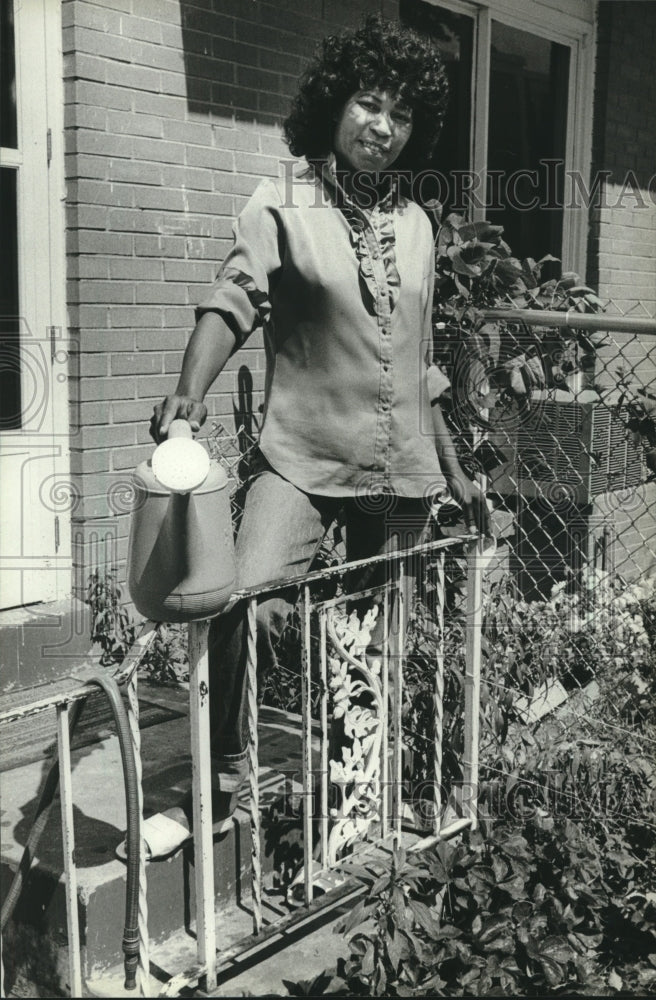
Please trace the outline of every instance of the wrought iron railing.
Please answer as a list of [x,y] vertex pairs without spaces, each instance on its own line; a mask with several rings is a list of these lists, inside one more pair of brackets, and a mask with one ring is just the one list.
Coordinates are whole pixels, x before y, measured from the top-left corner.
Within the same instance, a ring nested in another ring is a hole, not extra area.
[[[246,618],[249,732],[249,809],[251,836],[252,935],[223,949],[217,940],[213,856],[211,767],[209,753],[209,687],[207,641],[209,621],[191,623],[188,636],[196,908],[197,962],[173,975],[160,990],[159,996],[176,996],[183,988],[200,982],[208,992],[216,986],[218,972],[237,956],[363,891],[348,873],[351,862],[371,847],[386,851],[399,844],[406,824],[403,793],[404,743],[402,713],[408,603],[418,563],[427,564],[433,577],[435,640],[433,709],[435,722],[432,751],[433,807],[431,829],[412,832],[410,850],[419,850],[477,824],[478,763],[483,551],[480,539],[443,539],[349,564],[343,564],[234,594],[232,599],[242,601]],[[257,601],[293,584],[300,592],[302,664],[301,679],[302,802],[301,819],[303,837],[302,906],[289,912],[280,907],[276,919],[265,923],[262,902],[263,883],[260,830],[256,621]],[[442,726],[445,665],[442,643],[445,590],[445,553],[458,552],[466,558],[467,576],[464,701],[465,725],[460,813],[443,824]],[[89,695],[89,686],[81,684],[2,711],[0,722],[14,721],[55,708],[58,720],[58,744],[69,948],[70,995],[83,996],[83,964],[78,924],[69,728],[69,709]],[[139,709],[137,694],[137,671],[155,632],[148,622],[120,669],[119,681],[127,685],[131,737],[136,758],[140,762]],[[146,850],[141,834],[142,796],[139,809],[140,839],[137,986],[140,996],[150,996]],[[325,600],[325,580],[342,581],[349,572],[380,565],[386,567],[386,581],[378,587],[353,592],[344,585],[340,594]],[[344,881],[319,899],[313,898],[317,870],[342,872]],[[381,656],[366,652],[376,616],[383,617]],[[319,682],[318,720],[313,720],[310,690],[316,654]],[[319,721],[319,752],[313,751],[312,730]],[[330,727],[336,715],[342,720],[338,739]],[[318,635],[312,635],[313,622],[318,622]]]

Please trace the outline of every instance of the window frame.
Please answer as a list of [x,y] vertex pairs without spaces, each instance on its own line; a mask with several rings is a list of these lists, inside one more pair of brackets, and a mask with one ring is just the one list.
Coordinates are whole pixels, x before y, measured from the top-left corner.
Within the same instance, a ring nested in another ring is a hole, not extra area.
[[[570,51],[570,65],[566,124],[564,206],[571,205],[577,192],[572,180],[572,174],[580,175],[589,185],[591,161],[594,72],[594,57],[596,42],[594,7],[592,0],[570,0],[560,8],[557,0],[524,0],[520,9],[514,0],[422,0],[436,6],[473,19],[473,48],[471,94],[470,168],[478,179],[478,191],[485,191],[487,162],[492,24],[494,20],[568,47]],[[562,269],[575,271],[585,277],[587,264],[588,205],[582,204],[573,209],[563,208],[563,231],[561,249]],[[478,221],[486,217],[485,207],[475,199],[470,212],[471,218]]]

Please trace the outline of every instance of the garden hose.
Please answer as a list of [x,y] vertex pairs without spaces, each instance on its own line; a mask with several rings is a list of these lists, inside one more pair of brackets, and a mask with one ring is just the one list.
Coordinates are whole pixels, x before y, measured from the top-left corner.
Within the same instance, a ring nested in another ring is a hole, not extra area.
[[[116,680],[99,674],[88,679],[86,683],[100,687],[106,694],[111,706],[117,729],[123,769],[127,817],[127,875],[125,917],[122,947],[124,955],[125,989],[130,990],[136,989],[136,976],[139,952],[138,910],[139,874],[139,815],[137,771],[127,714]],[[48,773],[40,796],[35,818],[28,836],[21,860],[1,910],[0,931],[4,930],[5,926],[12,914],[21,892],[25,876],[31,868],[35,852],[46,825],[59,781],[59,760],[57,756]],[[69,731],[72,736],[86,702],[86,698],[73,704],[69,724]]]

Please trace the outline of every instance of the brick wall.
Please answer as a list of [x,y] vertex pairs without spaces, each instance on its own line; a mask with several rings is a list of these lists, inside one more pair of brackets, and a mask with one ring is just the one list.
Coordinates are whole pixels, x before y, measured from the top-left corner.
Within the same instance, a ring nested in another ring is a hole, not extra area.
[[[593,132],[592,178],[603,170],[611,173],[601,184],[599,201],[590,216],[589,280],[599,287],[602,297],[614,299],[623,312],[640,302],[651,316],[656,316],[656,107],[656,76],[654,72],[654,53],[656,49],[656,5],[635,0],[605,0],[598,5],[598,41]],[[645,310],[637,307],[635,316],[645,315]]]
[[[371,9],[396,16],[396,0],[115,0],[63,0],[67,206],[67,259],[69,326],[81,343],[71,381],[74,431],[71,438],[72,470],[81,499],[73,515],[73,555],[76,589],[83,589],[89,572],[98,565],[116,563],[122,576],[127,550],[128,523],[122,486],[132,469],[152,451],[147,425],[154,404],[173,389],[193,320],[193,310],[230,245],[232,222],[262,176],[278,174],[278,158],[290,156],[280,137],[280,125],[304,62],[321,36],[356,22]],[[210,414],[234,429],[233,404],[238,402],[238,370],[245,365],[251,374],[254,408],[259,402],[265,374],[261,338],[255,335],[219,377],[207,402]]]

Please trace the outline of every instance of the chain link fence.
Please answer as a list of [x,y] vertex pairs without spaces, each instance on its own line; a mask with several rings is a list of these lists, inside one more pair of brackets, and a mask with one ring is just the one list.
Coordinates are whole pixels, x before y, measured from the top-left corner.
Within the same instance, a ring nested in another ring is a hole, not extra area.
[[[548,719],[571,764],[589,736],[591,719],[638,742],[643,751],[651,739],[635,720],[644,717],[653,689],[656,591],[656,438],[653,431],[656,414],[656,322],[629,317],[585,316],[585,331],[569,326],[582,318],[565,317],[541,339],[542,356],[537,359],[520,347],[537,341],[524,312],[505,331],[517,338],[515,369],[524,391],[506,398],[477,421],[472,434],[471,411],[458,396],[458,376],[452,374],[451,418],[463,465],[483,486],[492,509],[498,547],[487,568],[484,602],[481,755],[489,776],[505,773],[526,734]],[[431,611],[431,569],[429,564],[410,615],[404,715],[407,747],[408,796],[419,816],[428,780],[433,732],[433,666],[437,632]],[[449,554],[446,565],[446,603],[443,633],[446,669],[443,803],[461,776],[463,722],[460,711],[464,667],[464,571],[462,561]],[[242,426],[234,433],[215,423],[209,438],[211,454],[225,467],[231,482],[236,526],[243,507],[245,480],[257,438]],[[300,667],[298,618],[293,614],[280,642],[278,673],[262,679],[261,698],[290,710],[300,710]],[[344,560],[344,539],[338,522],[321,547],[316,568]],[[457,508],[448,502],[439,509],[432,535],[460,532]],[[617,672],[616,698],[600,697],[599,676]]]

